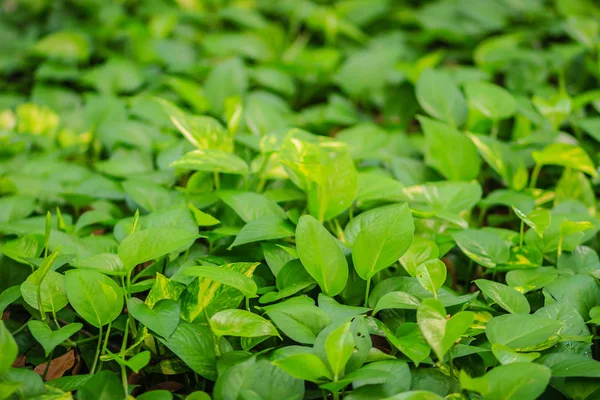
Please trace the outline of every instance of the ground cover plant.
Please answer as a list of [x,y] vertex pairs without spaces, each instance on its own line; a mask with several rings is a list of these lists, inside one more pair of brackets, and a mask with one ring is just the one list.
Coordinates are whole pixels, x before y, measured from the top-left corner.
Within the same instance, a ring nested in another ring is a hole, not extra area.
[[0,9],[0,399],[280,400],[285,399],[407,400],[464,399],[509,400],[600,399],[600,355],[597,332],[600,316],[597,192],[600,117],[600,6],[590,0],[341,0],[337,1],[303,0],[3,0]]

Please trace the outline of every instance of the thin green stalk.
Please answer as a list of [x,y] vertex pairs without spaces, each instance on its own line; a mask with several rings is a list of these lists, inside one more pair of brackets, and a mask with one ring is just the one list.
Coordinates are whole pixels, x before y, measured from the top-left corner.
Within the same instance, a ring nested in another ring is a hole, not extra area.
[[213,173],[214,187],[216,191],[220,190],[220,177],[218,172],[215,172]]
[[465,286],[465,293],[468,293],[469,289],[469,287],[473,279],[474,268],[474,264],[472,260],[469,260],[469,262],[467,272],[467,277],[468,279]]
[[498,135],[499,131],[499,121],[497,120],[493,120],[492,122],[491,133],[491,137],[494,139],[496,139]]
[[368,278],[367,281],[365,295],[364,303],[364,307],[367,307],[368,305],[369,294],[370,290],[371,278]]
[[533,170],[531,178],[529,187],[532,189],[536,188],[537,184],[538,177],[541,169],[542,165],[538,164],[536,164]]
[[27,323],[33,318],[29,318],[22,326],[18,328],[13,332],[11,332],[11,335],[14,336],[21,332],[22,331],[27,328]]
[[450,376],[453,377],[455,376],[454,370],[454,366],[453,361],[452,351],[451,350],[448,352],[449,358],[449,362]]
[[337,392],[333,392],[333,400],[338,400],[340,399],[339,392],[335,391]]
[[53,359],[54,349],[53,349],[50,354],[47,362],[43,373],[42,376],[42,380],[46,381],[45,380],[52,360]]
[[101,348],[103,331],[102,326],[100,326],[99,330],[98,341],[95,355],[91,370],[90,369],[90,374],[94,374],[98,363]]
[[[128,322],[125,326],[120,352],[119,351],[119,356],[123,358],[125,356],[125,352],[127,343],[128,332],[129,328],[129,324]],[[128,386],[126,368],[125,366],[121,365],[121,376],[125,397],[129,396],[128,395]]]
[[250,306],[249,297],[247,296],[245,296],[245,302],[246,310],[249,311],[250,311]]
[[524,222],[525,221],[521,220],[520,227],[520,231],[519,246],[522,247],[524,242]]

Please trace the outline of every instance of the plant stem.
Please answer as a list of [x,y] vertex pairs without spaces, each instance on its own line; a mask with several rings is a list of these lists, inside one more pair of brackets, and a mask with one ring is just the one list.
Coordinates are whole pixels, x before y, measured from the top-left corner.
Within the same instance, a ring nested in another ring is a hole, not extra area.
[[536,164],[533,170],[529,187],[532,189],[536,188],[537,184],[538,177],[541,169],[542,165],[536,163]]
[[496,139],[498,135],[499,129],[499,121],[497,120],[493,120],[492,122],[491,133],[491,137],[494,139]]
[[245,296],[245,300],[246,310],[249,311],[250,311],[250,308],[249,297]]
[[521,247],[523,246],[524,238],[524,222],[525,221],[521,220],[520,227],[520,233],[519,246]]
[[369,295],[370,290],[371,278],[368,278],[367,281],[365,295],[364,303],[364,307],[368,307],[368,303]]
[[468,279],[465,286],[465,293],[468,293],[469,289],[469,287],[473,279],[474,267],[474,265],[473,260],[469,259],[469,261],[467,273],[467,277]]
[[454,371],[454,367],[453,360],[452,351],[451,349],[448,353],[449,357],[449,366],[451,378],[455,376]]
[[[123,338],[120,351],[119,354],[120,357],[124,357],[127,344],[127,340],[129,327],[129,323],[127,323],[124,331]],[[128,393],[128,386],[126,368],[125,366],[121,365],[121,376],[125,397],[127,397]]]
[[213,173],[214,187],[216,191],[220,190],[220,179],[218,171]]
[[33,318],[29,318],[22,326],[18,328],[13,332],[11,332],[11,335],[14,336],[21,332],[22,331],[27,328],[27,323]]
[[43,373],[42,376],[42,380],[46,381],[45,380],[53,357],[54,351],[54,349],[53,349],[50,354],[47,362]]
[[99,331],[98,337],[98,341],[95,355],[91,370],[90,369],[90,374],[94,374],[98,363],[101,348],[103,331],[102,326],[100,326]]

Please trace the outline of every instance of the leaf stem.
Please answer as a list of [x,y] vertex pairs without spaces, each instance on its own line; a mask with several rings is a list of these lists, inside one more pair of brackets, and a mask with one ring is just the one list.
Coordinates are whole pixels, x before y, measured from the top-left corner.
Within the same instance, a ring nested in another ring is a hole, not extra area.
[[101,347],[102,341],[103,329],[100,325],[98,337],[98,341],[93,363],[90,372],[90,374],[94,374],[97,366],[100,354]]
[[42,376],[42,380],[45,381],[53,356],[54,352],[54,348],[50,353],[49,357],[43,372]]
[[451,377],[455,377],[454,368],[452,352],[452,350],[451,349],[448,353],[449,357],[449,363],[450,375]]
[[521,220],[520,227],[520,233],[519,246],[521,247],[523,246],[524,238],[524,222],[525,221]]
[[368,303],[370,288],[371,280],[370,276],[367,280],[365,295],[364,303],[364,307],[368,307]]
[[537,184],[538,177],[541,169],[542,165],[536,163],[536,164],[533,170],[529,187],[532,189],[536,188]]
[[220,190],[220,179],[218,171],[213,173],[214,187],[216,191]]

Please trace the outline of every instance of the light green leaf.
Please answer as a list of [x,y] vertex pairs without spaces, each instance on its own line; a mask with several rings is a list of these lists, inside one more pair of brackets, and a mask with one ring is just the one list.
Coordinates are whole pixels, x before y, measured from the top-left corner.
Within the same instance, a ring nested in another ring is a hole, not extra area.
[[265,336],[278,336],[278,332],[271,322],[260,316],[244,310],[234,309],[228,309],[216,313],[210,319],[210,325],[211,329],[215,335],[220,336],[258,337]]
[[550,165],[557,165],[581,171],[593,176],[597,175],[596,169],[592,161],[586,152],[580,147],[572,144],[562,143],[552,143],[540,151],[534,151],[532,154],[533,159],[539,166]]
[[327,230],[313,217],[308,215],[303,215],[300,219],[296,229],[296,240],[298,255],[302,263],[308,272],[317,282],[323,292],[329,296],[334,296],[340,293],[345,288],[348,277],[348,265],[345,257],[335,240]]
[[18,347],[13,337],[9,331],[6,327],[4,321],[0,321],[0,373],[4,373],[10,368],[12,364],[16,359],[18,355]]
[[241,230],[230,247],[231,248],[245,244],[259,241],[279,239],[294,236],[294,229],[292,225],[284,219],[278,216],[266,216],[247,223]]
[[297,378],[317,383],[326,381],[332,379],[332,374],[320,358],[313,354],[309,353],[301,353],[289,356],[285,358],[279,359],[272,362],[273,364],[282,369],[289,374]]
[[414,233],[414,225],[410,210],[406,204],[402,204],[387,208],[370,224],[364,227],[357,236],[354,242],[352,253],[355,269],[361,278],[368,280],[378,272],[396,262],[406,251],[412,242]]
[[[464,181],[475,179],[478,177],[481,165],[481,161],[476,147],[468,137],[451,126],[442,122],[421,116],[418,118],[425,136],[425,162],[434,169],[449,180]],[[451,147],[453,151],[447,151]],[[460,157],[455,156],[460,153]]]
[[130,270],[139,264],[156,259],[172,252],[184,250],[190,246],[200,236],[196,233],[175,228],[150,228],[133,233],[125,238],[119,245],[118,253],[126,268]]
[[474,281],[485,296],[489,298],[495,303],[507,311],[514,314],[529,314],[530,310],[530,306],[525,296],[513,288],[509,286],[493,281],[483,279],[479,279]]
[[[244,294],[245,297],[257,297],[257,285],[252,279],[242,273],[232,269],[230,265],[226,265],[222,267],[212,266],[198,266],[188,267],[182,272],[182,276],[197,276],[207,278],[235,288]],[[255,263],[254,267],[258,266],[261,263]]]
[[327,313],[320,308],[315,306],[312,299],[305,297],[297,297],[272,306],[264,307],[266,313],[280,330],[287,336],[299,343],[308,344],[314,344],[317,336],[332,320]]
[[244,160],[233,154],[219,150],[209,149],[202,150],[195,150],[185,154],[178,160],[170,164],[171,167],[210,172],[232,174],[246,175],[250,169]]
[[335,381],[343,371],[353,352],[354,348],[354,340],[350,329],[351,323],[349,322],[342,325],[330,333],[325,340],[325,350],[329,364],[334,376]]
[[533,229],[534,229],[540,238],[543,238],[543,234],[546,229],[550,224],[551,219],[551,215],[550,210],[541,208],[532,211],[526,214],[514,206],[512,208],[516,215],[526,224]]
[[158,301],[151,309],[139,299],[133,297],[127,300],[128,311],[131,316],[138,321],[154,332],[165,338],[169,338],[177,328],[180,318],[180,305],[176,301],[169,299],[165,299]]
[[491,349],[494,355],[502,365],[505,365],[519,362],[520,363],[526,363],[531,362],[540,357],[541,354],[536,352],[530,353],[518,353],[510,348],[504,345],[496,343],[492,345]]
[[78,314],[89,323],[94,326],[99,328],[115,320],[121,313],[123,306],[123,296],[122,291],[113,280],[98,272],[90,270],[71,270],[66,272],[64,281],[66,292],[69,302]]
[[437,260],[429,260],[419,265],[416,270],[416,278],[423,287],[430,292],[437,298],[437,292],[445,282],[447,273],[446,265],[442,261],[435,259]]
[[416,84],[416,96],[420,105],[430,115],[440,120],[447,122],[453,126],[457,127],[462,125],[465,121],[467,117],[467,105],[464,97],[459,89],[448,75],[442,72],[431,69],[426,69],[419,78]]
[[510,255],[510,246],[503,240],[495,234],[491,232],[482,230],[467,229],[452,234],[452,236],[462,251],[471,259],[481,265],[488,268],[494,268],[499,265],[508,262]]
[[27,324],[29,330],[32,336],[41,344],[45,351],[45,356],[48,357],[51,352],[59,345],[83,328],[83,324],[79,323],[74,323],[68,324],[55,331],[50,328],[46,322],[31,320]]
[[557,335],[562,327],[562,322],[540,315],[518,314],[506,314],[492,318],[488,323],[486,329],[486,335],[490,343],[504,345],[516,351],[536,351],[544,349],[554,345],[557,341],[552,341],[552,337]]
[[517,105],[515,100],[511,93],[505,89],[492,83],[477,81],[472,81],[465,83],[464,88],[468,101],[469,107],[475,109],[488,118],[494,120],[499,120],[509,118],[515,113]]
[[394,291],[385,294],[378,300],[373,313],[375,315],[380,311],[384,309],[417,309],[421,301],[416,297],[408,293],[401,291]]

